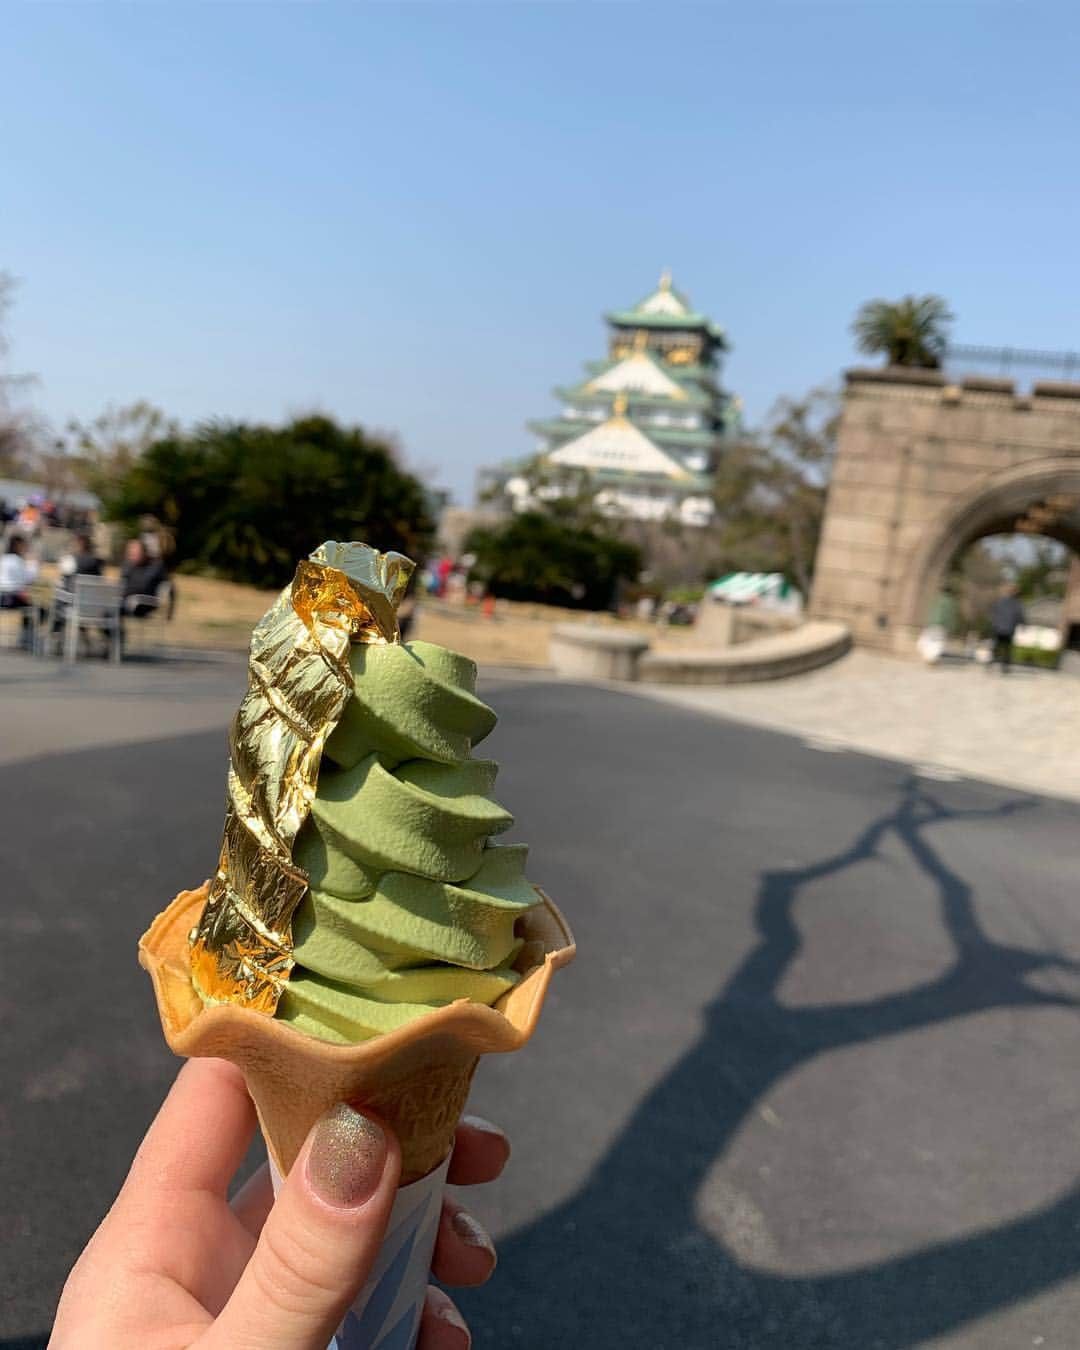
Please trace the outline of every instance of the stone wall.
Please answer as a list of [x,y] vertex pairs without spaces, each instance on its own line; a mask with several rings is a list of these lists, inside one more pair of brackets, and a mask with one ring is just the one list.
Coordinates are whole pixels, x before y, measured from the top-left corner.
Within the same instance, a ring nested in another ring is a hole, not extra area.
[[449,506],[443,510],[439,520],[436,543],[437,547],[453,559],[457,559],[463,554],[467,537],[472,530],[478,528],[498,528],[507,522],[509,515],[493,508],[468,508]]
[[[848,622],[858,644],[900,651],[910,651],[944,572],[955,551],[985,534],[1010,531],[1029,506],[1055,494],[1080,496],[1080,385],[1038,384],[1030,395],[1016,395],[1011,381],[979,378],[948,385],[940,372],[894,369],[848,372],[844,407],[810,605],[811,616]],[[1044,532],[1076,548],[1080,545],[1080,510],[1054,521]]]

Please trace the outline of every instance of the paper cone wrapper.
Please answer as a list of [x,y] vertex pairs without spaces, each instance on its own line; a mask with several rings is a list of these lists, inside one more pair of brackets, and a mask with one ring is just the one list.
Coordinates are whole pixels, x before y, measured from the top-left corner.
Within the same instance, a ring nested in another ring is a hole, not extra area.
[[190,980],[188,936],[205,905],[208,883],[197,890],[181,892],[141,939],[138,956],[152,978],[166,1041],[176,1054],[187,1057],[220,1057],[234,1062],[244,1073],[271,1157],[282,1175],[287,1174],[314,1122],[329,1108],[343,1101],[377,1117],[392,1127],[402,1146],[403,1186],[428,1174],[447,1158],[480,1054],[518,1050],[533,1034],[553,972],[574,958],[573,935],[552,902],[540,892],[542,903],[524,915],[517,931],[526,940],[518,964],[522,980],[492,1008],[461,1000],[415,1019],[405,1026],[355,1045],[331,1044],[300,1033],[286,1023],[237,1005],[204,1006]]
[[[343,1320],[327,1350],[372,1350],[372,1346],[392,1350],[411,1350],[415,1345],[430,1275],[430,1265],[438,1228],[449,1161],[448,1156],[437,1169],[415,1183],[399,1188],[379,1253],[367,1281]],[[282,1179],[272,1161],[270,1168],[276,1198]]]

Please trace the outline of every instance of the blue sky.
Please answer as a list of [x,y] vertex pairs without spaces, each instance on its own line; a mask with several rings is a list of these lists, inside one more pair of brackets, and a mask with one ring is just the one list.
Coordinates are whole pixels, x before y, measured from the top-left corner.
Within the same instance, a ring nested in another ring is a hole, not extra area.
[[56,423],[145,397],[185,420],[215,415],[273,420],[312,407],[399,433],[411,464],[468,501],[475,466],[530,451],[524,420],[555,408],[550,390],[603,350],[602,310],[638,300],[670,265],[677,285],[727,329],[734,346],[725,374],[755,422],[777,397],[834,377],[854,359],[847,325],[863,299],[937,290],[957,312],[956,341],[1050,348],[1080,348],[1080,85],[1075,68],[1080,14],[1071,5],[903,3],[793,4],[8,4],[4,10],[4,78],[0,85],[0,265],[21,277],[10,366],[39,374],[35,402]]

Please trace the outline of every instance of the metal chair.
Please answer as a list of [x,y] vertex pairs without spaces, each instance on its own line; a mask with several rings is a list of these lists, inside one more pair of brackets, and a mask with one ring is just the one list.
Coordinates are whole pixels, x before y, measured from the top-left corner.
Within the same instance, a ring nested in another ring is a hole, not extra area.
[[18,648],[24,645],[27,640],[33,645],[36,641],[36,610],[32,607],[6,607],[0,607],[0,647]]
[[92,576],[74,576],[71,603],[65,607],[65,659],[72,662],[77,659],[80,633],[86,628],[99,628],[106,637],[110,658],[118,663],[122,658],[122,642],[121,619],[123,597],[120,583]]
[[46,617],[38,626],[35,655],[46,657],[54,654],[54,650],[62,649],[66,628],[67,614],[73,599],[70,587],[72,578],[68,577],[61,583],[56,584],[52,589],[45,607]]
[[171,620],[175,611],[176,601],[175,586],[171,579],[166,578],[152,595],[128,595],[123,602],[123,613],[129,617],[125,627],[125,653],[142,657],[160,656],[165,643],[166,626]]

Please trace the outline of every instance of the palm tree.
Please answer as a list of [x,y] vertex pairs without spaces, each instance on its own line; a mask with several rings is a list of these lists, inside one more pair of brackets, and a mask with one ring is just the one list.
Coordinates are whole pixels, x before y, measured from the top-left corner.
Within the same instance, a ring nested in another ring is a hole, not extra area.
[[868,353],[885,352],[889,365],[900,365],[934,369],[939,366],[947,344],[947,329],[954,317],[943,298],[934,294],[918,297],[909,295],[896,302],[873,300],[862,305],[855,317],[852,327],[859,350]]

